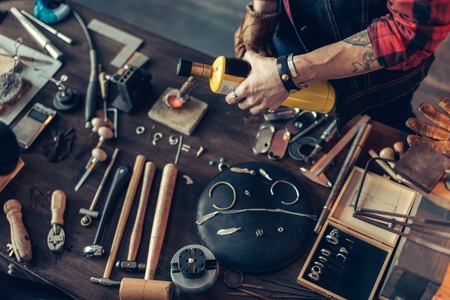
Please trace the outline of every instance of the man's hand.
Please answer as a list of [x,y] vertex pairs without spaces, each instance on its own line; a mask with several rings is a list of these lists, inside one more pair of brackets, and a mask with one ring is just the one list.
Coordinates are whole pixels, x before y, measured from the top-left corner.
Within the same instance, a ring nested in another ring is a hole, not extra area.
[[273,110],[279,107],[284,100],[289,96],[289,92],[286,91],[279,77],[276,64],[276,58],[264,57],[252,51],[249,51],[245,53],[244,59],[251,65],[251,71],[247,78],[231,93],[226,96],[226,102],[229,104],[238,104],[239,108],[243,110],[250,109],[250,113],[255,115],[260,113],[267,109],[271,109]]
[[253,10],[253,6],[250,4],[246,6],[246,14],[243,21],[237,29],[234,36],[235,52],[237,58],[243,58],[246,51],[252,50],[264,56],[274,56],[275,52],[272,41],[278,16],[278,12],[270,13],[269,14],[257,13]]
[[424,103],[419,106],[419,110],[427,119],[431,120],[434,124],[430,124],[414,118],[407,119],[406,125],[407,127],[421,135],[422,136],[412,135],[408,135],[407,140],[408,144],[411,146],[416,143],[422,143],[428,145],[437,151],[447,156],[450,156],[450,98],[442,97],[439,102],[439,105],[447,114],[441,112],[430,104]]

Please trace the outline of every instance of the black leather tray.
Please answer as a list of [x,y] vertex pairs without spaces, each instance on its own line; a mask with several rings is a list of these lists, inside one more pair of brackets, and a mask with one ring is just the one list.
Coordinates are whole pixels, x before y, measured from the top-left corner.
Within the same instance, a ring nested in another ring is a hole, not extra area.
[[[313,236],[314,219],[280,212],[252,211],[233,214],[218,214],[201,224],[197,224],[197,231],[200,241],[213,252],[218,261],[230,267],[238,268],[243,271],[256,273],[272,271],[284,267],[298,258],[308,247]],[[224,213],[234,210],[253,208],[280,209],[291,212],[315,215],[315,208],[309,192],[300,181],[286,170],[274,164],[258,162],[246,162],[232,167],[247,168],[255,171],[255,175],[240,173],[227,169],[216,175],[205,188],[199,197],[196,215],[196,220],[207,214],[217,211],[213,204],[220,208],[229,206],[234,198],[232,188],[225,184],[218,184],[212,189],[210,198],[209,193],[214,184],[221,182],[227,182],[233,186],[236,192],[236,201],[233,207]],[[273,186],[273,195],[270,194],[271,187],[278,179],[289,182],[297,187],[300,197],[296,204],[288,205],[280,203],[283,201],[288,203],[293,201],[296,197],[295,189],[289,184],[280,182]],[[218,229],[240,227],[240,231],[227,235],[217,235]],[[261,167],[273,180],[269,180],[258,172]],[[263,236],[256,236],[257,230],[263,230]],[[250,196],[244,194],[246,190],[250,192]]]

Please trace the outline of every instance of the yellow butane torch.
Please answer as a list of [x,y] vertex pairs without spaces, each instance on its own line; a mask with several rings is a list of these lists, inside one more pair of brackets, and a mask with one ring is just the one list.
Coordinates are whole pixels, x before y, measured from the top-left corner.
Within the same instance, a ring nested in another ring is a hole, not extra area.
[[[220,56],[210,65],[194,62],[183,59],[179,59],[177,67],[177,76],[188,76],[199,77],[209,79],[210,87],[213,92],[225,95],[229,93],[235,88],[247,77],[251,70],[251,66],[246,61],[234,58],[228,58],[224,56]],[[335,92],[332,86],[327,81],[322,81],[310,85],[303,89],[289,95],[287,99],[283,102],[283,105],[315,112],[327,113],[333,108],[335,101]]]

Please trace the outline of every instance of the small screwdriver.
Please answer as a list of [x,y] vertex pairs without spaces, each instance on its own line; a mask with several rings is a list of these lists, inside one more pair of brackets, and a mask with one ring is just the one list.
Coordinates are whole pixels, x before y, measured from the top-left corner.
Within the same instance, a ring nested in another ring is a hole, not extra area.
[[331,139],[336,131],[337,126],[337,122],[338,121],[334,120],[330,124],[325,130],[320,137],[311,153],[310,153],[306,159],[306,161],[310,161],[319,151],[323,149],[324,145]]
[[74,191],[78,191],[90,174],[98,162],[101,162],[106,160],[107,159],[107,155],[102,149],[98,148],[94,148],[92,151],[92,158],[89,160],[88,165],[85,172],[75,187]]

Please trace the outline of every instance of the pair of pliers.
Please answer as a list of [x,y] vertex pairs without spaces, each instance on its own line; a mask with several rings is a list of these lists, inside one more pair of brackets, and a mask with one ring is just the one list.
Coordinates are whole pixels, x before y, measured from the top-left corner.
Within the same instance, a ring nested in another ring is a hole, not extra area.
[[64,222],[63,217],[64,212],[66,203],[66,197],[64,192],[60,190],[55,190],[52,195],[51,202],[51,206],[52,216],[51,223],[52,227],[49,232],[48,236],[47,241],[48,246],[51,251],[57,253],[62,251],[64,245],[65,239],[65,233],[63,227]]

